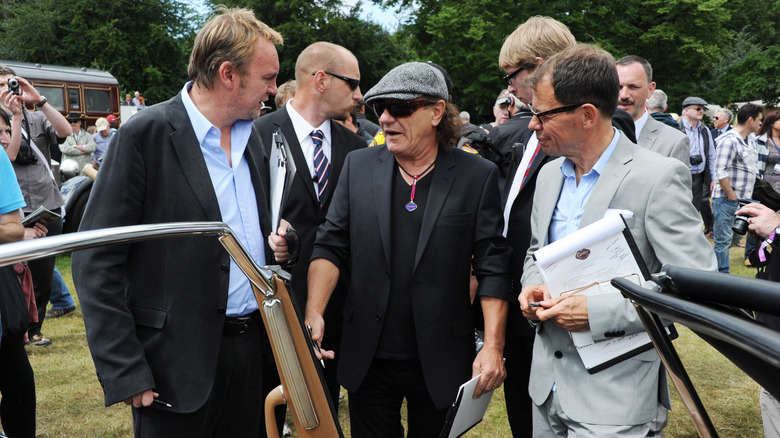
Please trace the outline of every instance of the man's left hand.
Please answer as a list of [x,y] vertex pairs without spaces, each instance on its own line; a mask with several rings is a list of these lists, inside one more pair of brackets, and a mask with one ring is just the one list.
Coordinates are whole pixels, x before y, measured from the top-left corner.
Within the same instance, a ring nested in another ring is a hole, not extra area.
[[487,392],[498,388],[503,382],[506,377],[506,371],[503,360],[503,353],[500,349],[491,346],[485,345],[478,354],[472,366],[472,378],[480,374],[481,376],[474,391],[474,399]]
[[587,306],[587,297],[583,295],[565,295],[547,300],[554,304],[536,311],[536,316],[542,321],[551,320],[562,329],[573,332],[576,331],[583,331],[589,329]]

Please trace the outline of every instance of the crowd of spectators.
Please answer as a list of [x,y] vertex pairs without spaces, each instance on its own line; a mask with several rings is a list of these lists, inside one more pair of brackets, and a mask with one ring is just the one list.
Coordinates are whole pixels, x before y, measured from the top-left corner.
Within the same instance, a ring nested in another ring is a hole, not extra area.
[[[567,26],[549,17],[531,17],[504,40],[497,63],[506,75],[491,109],[494,120],[478,125],[452,102],[453,81],[442,67],[427,61],[398,65],[362,96],[358,59],[344,47],[322,42],[311,45],[297,58],[295,79],[276,87],[280,35],[245,10],[221,8],[196,40],[187,83],[174,99],[147,108],[128,132],[113,114],[88,123],[79,113],[62,115],[24,79],[0,65],[0,177],[4,183],[0,206],[0,243],[61,234],[61,220],[22,229],[20,219],[40,206],[62,215],[63,200],[51,162],[50,147],[56,144],[62,154],[59,172],[64,180],[105,166],[108,176],[95,182],[97,201],[90,203],[88,228],[159,221],[226,220],[260,261],[286,260],[285,228],[276,229],[267,216],[266,189],[254,176],[269,171],[258,167],[257,147],[270,151],[272,132],[285,134],[300,173],[284,215],[301,234],[305,260],[290,269],[300,318],[312,326],[311,338],[324,346],[317,356],[338,361],[324,374],[332,400],[338,401],[342,385],[349,393],[353,436],[380,436],[383,431],[402,432],[397,414],[403,399],[409,401],[409,430],[426,436],[440,429],[459,383],[481,372],[478,394],[505,384],[506,412],[513,436],[661,436],[670,406],[664,369],[653,351],[620,362],[595,375],[584,368],[569,333],[589,329],[596,340],[644,331],[631,305],[621,296],[551,298],[533,261],[532,253],[617,209],[632,211],[631,229],[643,260],[652,271],[667,263],[730,273],[729,248],[741,242],[731,229],[738,210],[753,217],[744,257],[773,243],[780,216],[750,203],[757,178],[780,192],[780,112],[750,103],[715,110],[707,127],[708,102],[694,95],[683,98],[679,117],[668,112],[668,97],[654,81],[651,63],[636,54],[616,60],[604,50],[577,43]],[[178,251],[137,246],[74,255],[89,343],[109,403],[132,404],[137,434],[162,437],[174,429],[197,432],[235,421],[237,433],[263,436],[259,398],[238,392],[217,375],[243,361],[243,350],[264,338],[250,286],[217,247],[189,253],[184,264]],[[35,436],[35,396],[33,374],[23,349],[52,345],[42,331],[44,320],[74,313],[76,305],[51,256],[30,262],[30,328],[20,337],[4,333],[0,347],[0,420],[7,434]],[[108,205],[109,194],[130,184],[141,188],[152,181],[165,193],[190,199],[186,209],[136,194],[123,205]],[[248,356],[246,369],[265,378],[245,382],[262,395],[278,384],[269,351],[259,349]],[[165,288],[155,274],[167,264],[176,264],[179,276],[205,295],[219,289],[221,299],[194,303],[185,287]],[[187,361],[203,364],[206,351],[220,360],[197,368],[198,375],[222,393],[183,387],[179,368]],[[244,52],[258,56],[248,60],[212,48],[246,45],[239,33],[221,34],[220,26],[247,26],[258,41]],[[164,293],[176,306],[165,303],[170,322],[155,324],[146,310],[138,311],[138,299],[150,306]],[[761,396],[767,436],[777,436],[777,401],[768,393]],[[190,153],[183,167],[145,173],[146,160],[178,160]],[[186,333],[186,352],[167,323],[197,331],[197,340]],[[206,262],[222,263],[222,273],[185,273]],[[120,104],[142,110],[148,105],[137,90]],[[243,400],[233,413],[210,408],[235,396]],[[172,367],[157,361],[175,346],[182,355]],[[165,332],[168,341],[151,345],[146,330]],[[263,87],[244,85],[244,75],[261,74]],[[7,88],[8,78],[18,79],[22,93],[17,96]],[[476,328],[485,344],[476,352],[470,337]],[[226,341],[246,341],[224,355]],[[481,327],[473,321],[472,304],[480,308]],[[204,65],[219,61],[224,69],[216,73]],[[365,117],[367,106],[377,117],[379,125]],[[658,222],[662,219],[676,225],[673,231]],[[265,103],[275,93],[275,111]],[[10,397],[24,401],[11,410]],[[117,353],[116,338],[128,347]],[[209,322],[193,324],[193,314]]]

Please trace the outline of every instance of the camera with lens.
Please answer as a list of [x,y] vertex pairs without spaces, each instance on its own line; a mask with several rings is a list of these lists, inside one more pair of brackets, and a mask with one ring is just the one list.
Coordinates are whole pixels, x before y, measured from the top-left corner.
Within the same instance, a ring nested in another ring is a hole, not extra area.
[[15,95],[19,95],[21,94],[19,81],[16,78],[12,77],[8,78],[7,85],[8,85],[8,89]]
[[[737,234],[744,235],[747,233],[749,224],[748,223],[749,216],[741,215],[735,215],[735,219],[734,224],[732,227],[732,231]],[[751,203],[759,203],[761,202],[753,199],[738,199],[740,209]]]
[[689,158],[691,166],[692,165],[697,165],[702,163],[703,161],[703,157],[700,155],[691,155]]

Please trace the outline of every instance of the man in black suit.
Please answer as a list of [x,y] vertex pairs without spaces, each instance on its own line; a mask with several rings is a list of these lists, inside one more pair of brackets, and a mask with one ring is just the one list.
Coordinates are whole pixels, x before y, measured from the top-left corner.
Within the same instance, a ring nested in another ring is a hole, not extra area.
[[[507,372],[505,391],[507,415],[514,437],[532,437],[531,418],[532,402],[528,393],[528,386],[534,337],[534,330],[522,314],[517,300],[522,288],[521,281],[525,257],[531,238],[530,220],[537,175],[542,166],[554,158],[546,155],[539,145],[534,132],[527,128],[531,117],[530,113],[527,117],[510,126],[513,119],[500,126],[495,138],[514,143],[521,143],[525,148],[516,151],[516,157],[505,184],[504,218],[505,224],[504,233],[512,250],[512,301],[509,306],[505,352]],[[561,23],[549,17],[532,17],[506,38],[499,55],[499,65],[507,74],[508,90],[528,105],[533,97],[533,90],[523,84],[523,79],[535,70],[537,65],[555,54],[575,44],[575,39],[567,27]],[[512,136],[504,132],[510,128],[515,130]]]
[[730,124],[733,117],[733,112],[726,108],[722,108],[717,111],[713,117],[713,123],[714,127],[710,129],[713,140],[714,139],[721,135],[725,133],[732,128],[731,124]]
[[[297,170],[282,216],[295,225],[301,244],[299,261],[292,270],[292,290],[301,319],[306,305],[308,270],[317,228],[324,220],[347,153],[366,146],[365,141],[331,118],[347,117],[357,101],[362,98],[359,86],[360,73],[357,59],[351,52],[340,46],[325,42],[317,42],[306,48],[299,56],[296,63],[296,77],[297,87],[295,97],[277,111],[257,120],[254,125],[260,133],[268,156],[273,145],[272,134],[280,130],[288,142]],[[324,317],[329,328],[327,339],[323,340],[322,347],[336,350],[340,339],[343,302],[346,295],[347,281],[346,275],[339,284]],[[336,378],[336,362],[323,370],[331,397],[337,407],[338,401],[339,385]],[[320,167],[328,168],[327,179],[319,179],[315,166],[319,162],[315,156],[316,151],[324,154],[325,158]],[[322,143],[320,148],[316,147],[312,134],[318,130],[322,134],[314,134]]]
[[[509,282],[509,250],[501,233],[501,208],[497,185],[498,169],[488,161],[454,148],[458,140],[460,123],[456,108],[451,104],[444,76],[431,64],[415,62],[395,67],[366,94],[366,104],[375,110],[386,137],[386,145],[355,151],[348,155],[326,219],[318,231],[309,273],[309,293],[305,321],[311,325],[315,342],[321,340],[326,327],[322,316],[340,275],[349,275],[351,283],[344,307],[339,382],[348,389],[352,437],[396,437],[404,435],[399,415],[403,400],[407,399],[409,436],[437,436],[442,428],[449,405],[454,401],[460,384],[481,373],[476,395],[500,386],[505,376],[502,358]],[[480,300],[485,321],[485,343],[475,360],[474,317],[469,289],[473,262],[473,272],[480,281],[476,296]],[[322,351],[325,356],[332,357],[334,352]]]
[[[73,254],[74,275],[82,306],[88,342],[108,406],[120,402],[132,405],[135,435],[142,437],[256,437],[262,412],[262,351],[264,332],[249,282],[213,236],[157,240],[98,248]],[[284,239],[272,233],[268,210],[268,160],[252,124],[268,96],[275,93],[279,64],[275,45],[283,42],[280,34],[258,20],[250,10],[219,7],[196,38],[188,69],[190,81],[173,99],[147,108],[123,126],[94,186],[81,227],[85,230],[128,225],[185,221],[222,221],[228,224],[259,265],[273,260],[264,236],[270,234],[270,245],[282,245]]]

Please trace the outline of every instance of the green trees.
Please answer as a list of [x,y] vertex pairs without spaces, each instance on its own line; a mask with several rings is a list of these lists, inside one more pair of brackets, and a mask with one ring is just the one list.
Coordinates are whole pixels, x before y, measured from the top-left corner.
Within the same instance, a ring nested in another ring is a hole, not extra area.
[[[492,121],[492,102],[504,85],[497,64],[498,53],[505,37],[532,15],[548,15],[568,25],[578,41],[600,45],[618,58],[631,53],[645,57],[653,64],[657,85],[668,93],[670,111],[679,111],[680,103],[687,95],[697,95],[721,105],[736,101],[762,99],[771,104],[780,100],[777,81],[780,71],[780,34],[780,0],[566,0],[506,1],[484,0],[371,0],[380,5],[405,8],[411,18],[392,34],[380,25],[360,18],[361,3],[347,10],[341,0],[201,0],[211,8],[217,3],[252,8],[260,19],[281,32],[286,42],[280,49],[281,68],[279,82],[294,78],[294,63],[301,50],[314,41],[326,40],[348,47],[359,59],[362,74],[361,89],[365,92],[389,70],[402,62],[417,60],[437,62],[449,71],[454,83],[454,103],[471,113],[474,122]],[[206,17],[197,15],[183,0],[5,0],[0,3],[0,59],[100,68],[113,73],[125,91],[141,90],[152,103],[174,95],[186,78],[187,57],[195,34]],[[383,21],[384,13],[372,18]]]
[[378,81],[390,69],[411,58],[411,53],[400,36],[393,36],[378,24],[364,21],[359,17],[360,3],[348,11],[343,10],[340,0],[326,0],[314,2],[306,0],[271,1],[267,0],[218,0],[211,3],[219,3],[234,7],[246,7],[253,10],[258,18],[281,33],[285,41],[284,45],[279,48],[280,68],[278,84],[294,78],[294,67],[298,54],[307,46],[317,41],[327,41],[344,46],[355,54],[359,61],[361,73],[361,90],[365,92]]
[[492,100],[503,85],[497,78],[497,55],[504,38],[533,14],[551,16],[567,25],[579,42],[600,45],[618,58],[632,53],[649,59],[654,68],[654,80],[668,93],[670,111],[679,112],[682,100],[688,95],[697,95],[720,105],[735,101],[760,99],[775,103],[778,99],[777,77],[780,70],[780,45],[776,43],[780,24],[780,2],[760,0],[591,0],[587,2],[572,0],[550,0],[501,2],[482,0],[374,0],[379,4],[404,7],[412,11],[411,20],[399,32],[409,35],[417,57],[440,63],[449,71],[455,84],[454,100],[462,108],[471,112],[472,120],[485,121],[491,118],[490,109]]
[[116,77],[123,91],[140,90],[147,100],[154,103],[167,99],[177,93],[186,77],[187,60],[196,29],[202,20],[183,2],[175,0],[6,0],[0,4],[0,59],[72,66],[92,67],[108,71]]

